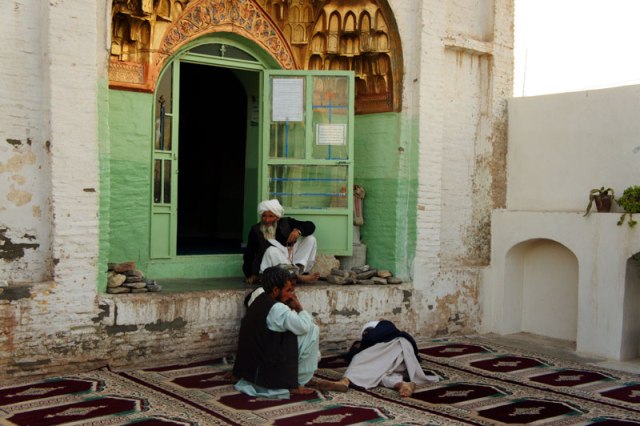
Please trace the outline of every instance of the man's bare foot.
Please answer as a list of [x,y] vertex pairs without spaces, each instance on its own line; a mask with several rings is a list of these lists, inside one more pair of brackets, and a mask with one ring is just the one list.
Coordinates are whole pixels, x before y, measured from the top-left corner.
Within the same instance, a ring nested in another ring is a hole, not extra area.
[[307,388],[303,386],[298,387],[300,388],[292,389],[290,392],[293,394],[302,395],[306,395],[311,394],[315,392],[313,389]]
[[327,390],[339,392],[347,392],[349,385],[349,381],[345,378],[338,381],[331,381],[317,378],[314,378],[307,384],[311,387],[320,390]]
[[310,273],[306,275],[301,274],[297,275],[297,281],[300,282],[304,283],[313,282],[318,280],[320,276],[320,274],[316,272],[312,273]]
[[413,392],[415,391],[416,385],[415,383],[411,382],[402,382],[398,384],[397,383],[396,387],[398,390],[401,397],[408,397],[412,396]]

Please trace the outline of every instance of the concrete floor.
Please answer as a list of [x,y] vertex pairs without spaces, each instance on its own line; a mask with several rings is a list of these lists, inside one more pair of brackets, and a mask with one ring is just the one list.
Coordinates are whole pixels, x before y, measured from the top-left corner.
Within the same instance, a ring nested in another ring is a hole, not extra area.
[[575,342],[541,336],[529,333],[519,333],[501,336],[501,335],[490,333],[479,336],[483,339],[499,344],[524,350],[528,350],[578,363],[637,374],[640,374],[640,358],[626,361],[620,361],[610,360],[600,357],[580,354],[575,352]]

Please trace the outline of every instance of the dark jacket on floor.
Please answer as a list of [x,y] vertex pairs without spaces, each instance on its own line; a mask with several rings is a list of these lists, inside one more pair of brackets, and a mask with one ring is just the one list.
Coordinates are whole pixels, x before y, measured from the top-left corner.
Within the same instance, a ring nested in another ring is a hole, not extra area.
[[362,340],[354,342],[349,351],[341,356],[348,362],[351,362],[352,358],[358,353],[376,344],[383,342],[388,342],[398,337],[404,338],[411,343],[414,349],[417,359],[420,359],[417,344],[411,335],[405,332],[398,330],[392,322],[387,320],[382,320],[377,324],[375,328],[369,328],[363,332]]

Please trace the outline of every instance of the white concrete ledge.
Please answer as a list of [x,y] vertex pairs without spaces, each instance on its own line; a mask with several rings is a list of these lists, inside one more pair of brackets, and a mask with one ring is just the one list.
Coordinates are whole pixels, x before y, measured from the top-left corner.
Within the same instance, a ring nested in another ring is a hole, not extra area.
[[[640,285],[637,262],[629,258],[640,251],[640,226],[617,225],[621,213],[595,213],[583,218],[583,212],[546,212],[497,210],[492,213],[492,254],[490,267],[485,271],[482,331],[504,334],[526,331],[522,329],[522,312],[531,301],[524,298],[522,268],[523,255],[514,255],[520,246],[534,241],[547,240],[559,243],[575,256],[577,263],[577,314],[576,351],[596,355],[617,360],[633,358],[639,356],[640,328],[636,311],[640,310]],[[549,330],[549,336],[553,337],[553,330]]]

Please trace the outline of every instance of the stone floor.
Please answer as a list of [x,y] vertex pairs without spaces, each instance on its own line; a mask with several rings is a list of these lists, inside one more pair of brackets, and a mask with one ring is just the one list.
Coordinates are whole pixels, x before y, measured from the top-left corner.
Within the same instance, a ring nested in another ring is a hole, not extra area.
[[480,336],[488,341],[524,350],[528,350],[580,363],[616,370],[628,372],[636,374],[640,374],[640,358],[626,361],[616,361],[594,356],[583,355],[575,352],[575,342],[568,341],[526,333],[519,333],[503,336],[490,333]]

